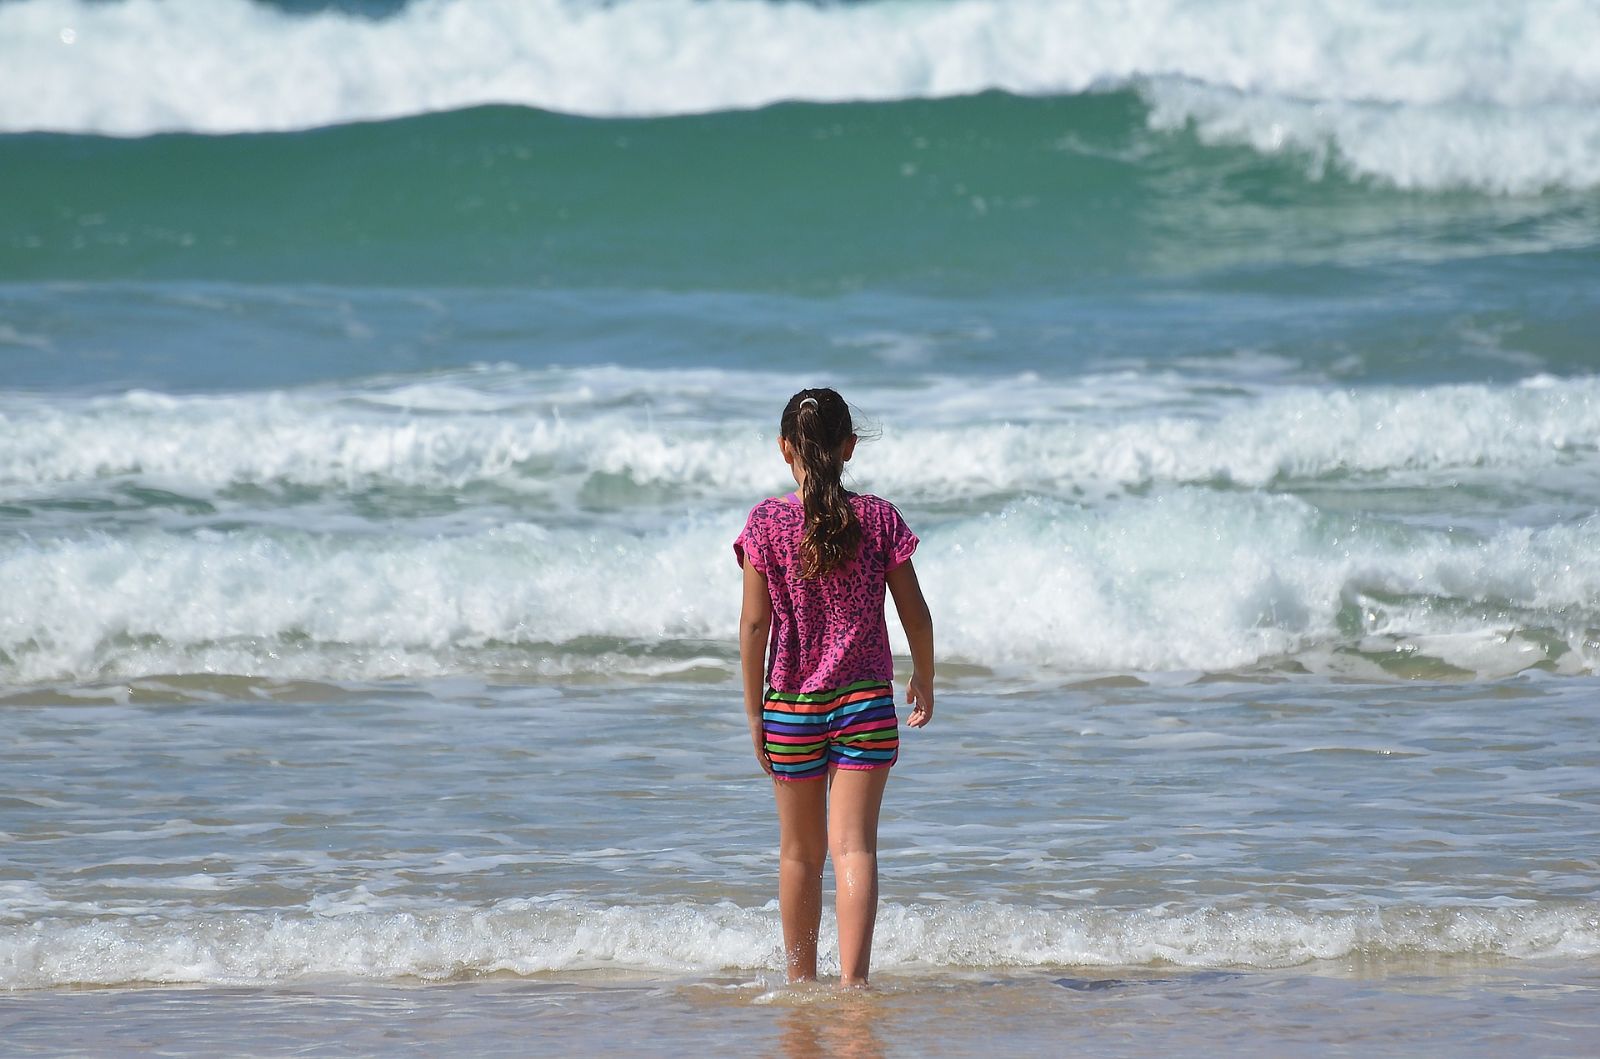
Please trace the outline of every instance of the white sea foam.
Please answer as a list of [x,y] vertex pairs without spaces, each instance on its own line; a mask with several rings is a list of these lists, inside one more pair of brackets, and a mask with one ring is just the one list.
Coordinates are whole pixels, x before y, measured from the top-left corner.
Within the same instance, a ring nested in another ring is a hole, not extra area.
[[[780,383],[730,402],[727,394],[761,385],[735,374],[600,371],[505,373],[486,385],[466,376],[452,382],[217,396],[173,396],[141,392],[89,399],[12,397],[0,401],[0,501],[23,501],[60,491],[125,483],[147,485],[213,501],[232,486],[302,487],[337,492],[379,488],[451,490],[482,483],[568,508],[605,478],[731,504],[747,503],[781,483],[782,467],[771,450],[771,423],[746,417],[784,392]],[[1507,386],[1465,385],[1353,390],[1283,387],[1241,397],[1200,397],[1172,380],[1128,374],[1049,383],[1034,377],[932,381],[909,393],[863,389],[851,395],[867,406],[893,411],[915,401],[913,426],[891,421],[854,464],[860,484],[899,500],[949,503],[1020,493],[1067,496],[1168,483],[1230,482],[1250,486],[1343,475],[1477,474],[1589,468],[1600,445],[1600,378],[1542,379]],[[694,411],[721,402],[715,422]]]
[[247,0],[13,0],[0,8],[0,128],[139,134],[160,130],[233,131],[299,128],[502,101],[590,115],[647,115],[743,108],[792,99],[826,101],[950,96],[995,88],[1036,95],[1131,86],[1148,94],[1158,129],[1194,122],[1201,136],[1271,151],[1300,149],[1407,188],[1470,187],[1511,193],[1600,184],[1600,11],[1585,0],[1540,0],[1511,6],[1491,0],[1397,6],[1377,0],[1318,1],[1285,7],[1240,0],[957,0],[843,5],[729,0],[416,0],[395,17],[378,21],[336,13],[291,16]]
[[1144,93],[1151,106],[1148,124],[1157,129],[1174,130],[1192,126],[1202,141],[1212,144],[1241,144],[1270,155],[1293,149],[1308,158],[1308,173],[1321,176],[1334,163],[1351,173],[1409,190],[1469,188],[1501,194],[1535,193],[1552,188],[1590,188],[1600,183],[1600,98],[1577,103],[1553,102],[1529,109],[1461,101],[1425,106],[1382,104],[1362,99],[1327,99],[1245,94],[1233,89],[1185,81],[1161,81],[1147,85]]
[[[729,547],[743,512],[729,509],[641,532],[617,528],[510,525],[449,536],[311,533],[286,529],[154,531],[7,542],[0,551],[0,684],[123,678],[169,672],[358,679],[498,671],[535,677],[598,672],[640,675],[729,664],[704,642],[727,642],[737,619],[737,577]],[[1487,538],[1327,515],[1295,497],[1184,488],[1092,509],[1036,498],[926,527],[918,565],[940,625],[941,650],[952,659],[1031,672],[1218,670],[1365,641],[1405,655],[1438,649],[1477,673],[1515,672],[1540,662],[1588,668],[1587,629],[1599,622],[1600,572],[1589,560],[1600,546],[1600,518],[1539,529],[1505,527]]]
[[[165,920],[155,917],[39,922],[24,926],[0,926],[0,989],[143,983],[265,984],[309,976],[440,979],[493,972],[527,974],[617,967],[688,973],[779,968],[777,911],[731,905],[596,906],[571,902],[516,900],[484,908],[454,906],[377,912],[360,909],[319,914],[215,914]],[[1328,913],[1272,908],[1175,912],[1167,909],[1050,911],[1003,904],[889,905],[880,912],[873,968],[887,972],[913,968],[1107,966],[1280,967],[1348,957],[1587,958],[1600,954],[1600,910],[1584,903],[1523,907],[1394,907]],[[827,938],[820,960],[825,973],[836,972],[837,958]]]
[[[769,404],[781,381],[737,373],[484,369],[424,380],[401,379],[255,395],[176,396],[143,392],[96,398],[0,398],[0,499],[32,513],[28,532],[0,544],[0,684],[131,679],[165,673],[222,673],[266,678],[360,680],[490,672],[540,680],[592,674],[627,679],[727,672],[737,602],[729,543],[753,500],[782,487],[782,466],[748,409]],[[852,395],[882,410],[915,405],[915,426],[886,422],[884,436],[859,452],[859,484],[906,505],[925,540],[918,562],[940,623],[941,649],[955,659],[1020,672],[1226,670],[1290,656],[1312,667],[1381,676],[1375,659],[1426,656],[1484,676],[1545,664],[1570,672],[1593,669],[1600,521],[1575,519],[1600,476],[1600,378],[1357,390],[1230,384],[1224,397],[1204,392],[1209,377],[1118,374],[1065,381],[925,379]],[[1433,504],[1415,521],[1338,514],[1340,491],[1403,493],[1447,481],[1474,484],[1560,512],[1532,519],[1466,521],[1454,531]],[[99,521],[103,503],[119,508],[114,531]]]
[[[534,645],[539,653],[507,664],[530,675],[563,670],[561,645],[590,635],[645,643],[719,635],[731,619],[725,606],[703,600],[703,589],[731,560],[732,531],[681,530],[648,541],[623,534],[517,525],[457,538],[405,539],[243,532],[103,537],[8,546],[0,560],[8,590],[0,609],[0,649],[15,660],[0,681],[30,683],[75,673],[123,676],[164,672],[231,672],[257,675],[365,677],[431,675],[480,667],[508,645]],[[585,653],[576,672],[603,661]]]
[[[1296,498],[1180,490],[1077,515],[1051,502],[1025,501],[966,526],[933,534],[926,563],[942,639],[966,660],[1031,668],[1131,671],[1222,670],[1344,646],[1440,658],[1481,675],[1505,674],[1557,658],[1580,669],[1592,665],[1585,631],[1595,620],[1600,580],[1584,570],[1583,553],[1600,544],[1600,520],[1539,529],[1507,528],[1481,539],[1444,531],[1399,529],[1391,524],[1326,516]],[[1548,649],[1520,633],[1527,628],[1555,630],[1561,645]]]

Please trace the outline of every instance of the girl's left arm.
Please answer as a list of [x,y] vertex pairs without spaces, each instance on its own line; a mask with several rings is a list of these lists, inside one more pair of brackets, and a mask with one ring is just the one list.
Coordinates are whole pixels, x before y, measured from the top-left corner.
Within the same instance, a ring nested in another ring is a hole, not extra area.
[[908,685],[908,701],[914,707],[906,723],[912,727],[924,727],[931,719],[934,704],[933,683],[934,669],[932,619],[911,560],[907,559],[887,572],[886,582],[908,641],[913,663],[913,672]]
[[766,577],[747,560],[743,563],[743,591],[739,635],[744,704],[756,757],[766,773],[772,775],[772,766],[766,751],[762,715],[766,656],[771,626],[771,605]]

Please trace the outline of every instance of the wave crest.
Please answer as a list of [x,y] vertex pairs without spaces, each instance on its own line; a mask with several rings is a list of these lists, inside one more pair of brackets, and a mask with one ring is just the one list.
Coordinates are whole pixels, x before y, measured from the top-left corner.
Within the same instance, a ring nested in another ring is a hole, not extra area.
[[1530,192],[1553,186],[1588,188],[1600,182],[1600,62],[1587,42],[1600,38],[1600,11],[1582,4],[1477,2],[1397,8],[1376,0],[1279,8],[1244,2],[1111,0],[1063,5],[1047,0],[952,0],[942,3],[819,4],[730,0],[475,0],[417,0],[391,18],[375,20],[331,12],[295,16],[246,0],[186,4],[162,0],[18,0],[0,6],[0,63],[12,90],[0,93],[0,128],[137,135],[166,130],[225,132],[294,129],[509,102],[575,114],[648,116],[756,107],[783,100],[838,101],[944,97],[996,89],[1022,94],[1069,94],[1131,86],[1149,94],[1158,128],[1194,123],[1204,136],[1270,151],[1307,149],[1345,159],[1355,171],[1406,187],[1470,187],[1499,192]]

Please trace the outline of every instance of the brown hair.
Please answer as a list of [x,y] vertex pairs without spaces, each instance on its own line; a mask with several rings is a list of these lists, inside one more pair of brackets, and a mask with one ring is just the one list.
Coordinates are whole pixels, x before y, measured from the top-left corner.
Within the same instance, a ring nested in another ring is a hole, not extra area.
[[826,575],[856,558],[861,542],[861,528],[841,479],[843,470],[842,449],[854,433],[849,407],[837,392],[829,388],[811,388],[798,391],[785,406],[780,422],[780,436],[788,442],[805,473],[801,497],[804,509],[804,526],[801,544],[801,577],[809,579]]

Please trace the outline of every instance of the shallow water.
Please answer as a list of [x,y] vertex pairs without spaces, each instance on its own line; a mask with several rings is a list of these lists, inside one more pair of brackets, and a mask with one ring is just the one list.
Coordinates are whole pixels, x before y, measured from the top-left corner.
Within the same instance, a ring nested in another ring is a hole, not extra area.
[[[352,689],[327,701],[4,707],[13,734],[2,763],[17,778],[0,815],[9,850],[2,966],[11,988],[150,982],[271,983],[304,975],[448,978],[509,970],[524,974],[615,966],[714,973],[776,964],[775,836],[768,795],[749,757],[740,712],[726,685],[523,688],[453,683],[420,690]],[[1600,763],[1590,679],[1533,677],[1483,684],[1388,687],[1281,679],[943,696],[935,728],[910,734],[884,809],[879,969],[1090,966],[1283,967],[1319,960],[1592,958],[1600,953],[1596,884]]]
[[107,1055],[160,1048],[164,1054],[355,1055],[450,1048],[481,1054],[565,1054],[580,1050],[612,1055],[699,1056],[710,1046],[780,1057],[1044,1054],[1142,1055],[1182,1048],[1254,1056],[1294,1054],[1396,1056],[1430,1053],[1492,1057],[1520,1047],[1548,1056],[1587,1056],[1600,1025],[1600,984],[1592,965],[1540,964],[1503,968],[1419,969],[1373,978],[1322,968],[1307,971],[1185,972],[1112,978],[1039,974],[944,975],[937,978],[885,977],[873,994],[844,997],[775,991],[761,981],[575,977],[417,986],[318,982],[261,989],[179,988],[54,993],[44,997],[0,996],[0,1025],[13,1055],[59,1054],[64,1048]]

